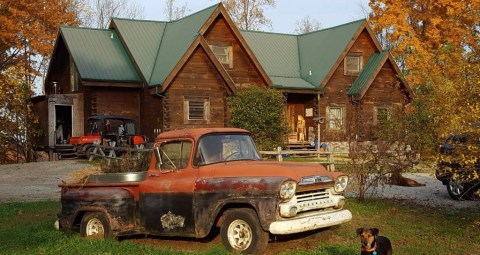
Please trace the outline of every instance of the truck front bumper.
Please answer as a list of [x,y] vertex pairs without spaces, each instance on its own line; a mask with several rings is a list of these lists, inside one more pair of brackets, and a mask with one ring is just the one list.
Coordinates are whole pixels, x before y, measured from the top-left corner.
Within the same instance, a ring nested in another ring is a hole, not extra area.
[[269,227],[269,232],[273,234],[281,235],[298,233],[313,230],[327,227],[337,225],[350,221],[352,219],[352,215],[350,211],[345,209],[345,210],[325,212],[314,212],[310,213],[297,217],[276,221],[271,223]]

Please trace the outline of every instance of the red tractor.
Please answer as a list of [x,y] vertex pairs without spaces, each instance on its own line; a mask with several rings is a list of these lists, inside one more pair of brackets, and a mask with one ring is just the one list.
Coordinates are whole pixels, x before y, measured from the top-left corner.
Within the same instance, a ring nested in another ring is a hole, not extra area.
[[96,115],[88,118],[87,120],[90,126],[90,131],[82,137],[71,137],[69,143],[73,145],[78,156],[85,156],[89,159],[96,145],[99,145],[111,147],[137,148],[143,148],[147,142],[147,138],[144,136],[135,134],[135,127],[134,120],[128,117],[111,115]]

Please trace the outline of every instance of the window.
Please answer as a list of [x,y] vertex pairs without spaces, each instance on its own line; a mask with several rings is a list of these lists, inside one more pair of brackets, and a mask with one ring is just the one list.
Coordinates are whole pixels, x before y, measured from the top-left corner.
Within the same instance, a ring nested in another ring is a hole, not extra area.
[[210,101],[208,97],[186,97],[184,100],[184,109],[185,117],[184,119],[186,124],[193,124],[197,123],[200,124],[204,124],[209,122],[210,108]]
[[328,116],[328,128],[331,130],[342,130],[344,129],[345,115],[345,108],[342,106],[331,106],[327,108]]
[[175,141],[171,142],[167,142],[162,144],[160,153],[162,162],[162,167],[161,165],[162,170],[174,170],[186,168],[190,159],[190,155],[192,144],[190,141]]
[[75,62],[74,64],[73,58],[70,57],[70,82],[71,92],[78,91],[78,73],[76,69]]
[[194,163],[196,165],[202,165],[213,164],[221,162],[241,160],[260,160],[259,156],[252,139],[249,135],[243,134],[209,134],[211,135],[206,135],[201,138],[198,144],[197,150],[195,154]]
[[362,68],[363,62],[363,58],[361,54],[358,53],[356,54],[347,55],[344,62],[345,63],[344,68],[345,71],[344,72],[345,75],[358,75],[360,72]]
[[385,123],[390,119],[390,115],[391,111],[390,107],[384,106],[376,106],[375,109],[376,118],[375,116],[376,124],[381,124]]
[[233,68],[233,57],[232,46],[224,46],[210,45],[210,47],[213,52],[221,64],[229,68]]

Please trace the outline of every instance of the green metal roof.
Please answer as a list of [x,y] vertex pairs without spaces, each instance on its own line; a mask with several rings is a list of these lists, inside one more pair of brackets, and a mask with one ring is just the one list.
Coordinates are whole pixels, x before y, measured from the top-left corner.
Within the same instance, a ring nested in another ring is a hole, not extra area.
[[351,87],[347,93],[349,96],[361,94],[364,90],[369,84],[370,79],[371,81],[372,76],[376,75],[376,71],[384,62],[384,58],[388,56],[388,51],[383,51],[381,52],[374,52],[370,57],[368,61]]
[[144,21],[124,19],[114,19],[113,21],[118,31],[138,66],[146,82],[151,86],[161,85],[182,57],[198,35],[198,31],[212,14],[219,4],[216,4],[208,8],[177,20],[168,22],[162,21]]
[[293,89],[314,89],[321,90],[320,85],[324,80],[331,69],[351,41],[353,37],[365,20],[364,19],[326,29],[300,35],[279,34],[254,31],[241,31],[246,41],[273,82],[274,87]]
[[148,81],[153,71],[158,50],[166,26],[165,22],[122,19],[114,18],[112,21],[123,40],[127,49],[129,50],[143,77]]
[[296,90],[294,89],[303,90],[321,90],[321,88],[317,86],[315,86],[301,78],[287,77],[279,77],[271,76],[270,78],[272,81],[272,87],[282,89],[291,89]]
[[242,35],[269,76],[290,77],[300,78],[300,72],[297,36],[293,35],[268,33],[256,31],[241,31]]
[[160,47],[158,53],[152,75],[151,76],[148,81],[149,85],[153,85],[162,84],[166,78],[171,72],[175,66],[186,52],[189,47],[198,35],[199,29],[204,25],[208,18],[212,15],[213,11],[217,8],[218,4],[215,5],[201,11],[175,21],[167,23]]
[[360,27],[365,21],[364,19],[360,20],[338,26],[317,31],[301,35],[298,37],[299,43],[299,49],[301,72],[301,77],[309,82],[318,86],[324,81],[327,75],[350,42]]
[[82,79],[91,80],[121,81],[125,82],[130,81],[141,82],[141,79],[137,73],[133,64],[122,45],[116,32],[111,30],[65,27],[61,27],[60,30],[63,37],[79,73]]

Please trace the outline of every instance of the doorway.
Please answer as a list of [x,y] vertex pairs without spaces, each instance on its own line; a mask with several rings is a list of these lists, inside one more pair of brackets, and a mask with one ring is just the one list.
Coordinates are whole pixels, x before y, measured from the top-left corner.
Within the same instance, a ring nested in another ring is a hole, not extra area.
[[67,144],[72,133],[72,106],[70,105],[55,105],[55,144]]

